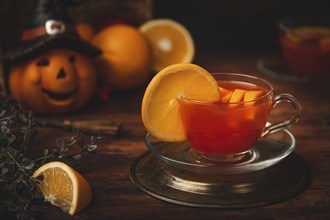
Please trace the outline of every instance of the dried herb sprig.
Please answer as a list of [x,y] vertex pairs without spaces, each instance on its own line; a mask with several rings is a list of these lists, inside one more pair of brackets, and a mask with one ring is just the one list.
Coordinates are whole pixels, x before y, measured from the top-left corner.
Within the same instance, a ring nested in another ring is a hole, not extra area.
[[33,112],[25,108],[23,104],[10,99],[0,100],[0,192],[0,212],[15,213],[18,219],[32,219],[38,211],[41,211],[43,205],[42,196],[37,189],[34,181],[30,178],[35,170],[42,165],[52,160],[61,160],[71,164],[81,158],[84,152],[94,153],[97,148],[97,142],[102,138],[98,135],[86,135],[74,129],[71,139],[67,140],[60,138],[56,140],[56,148],[51,150],[45,149],[41,157],[33,158],[27,155],[28,148],[37,134],[35,127],[36,122],[33,116]]

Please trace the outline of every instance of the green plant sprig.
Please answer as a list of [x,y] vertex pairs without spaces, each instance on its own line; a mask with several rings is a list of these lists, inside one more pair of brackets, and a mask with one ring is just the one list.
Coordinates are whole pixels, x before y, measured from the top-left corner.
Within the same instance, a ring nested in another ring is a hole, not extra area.
[[75,129],[72,136],[68,141],[63,138],[58,138],[55,143],[56,147],[53,150],[45,149],[40,157],[32,158],[27,154],[28,148],[38,133],[35,128],[36,122],[32,111],[25,108],[22,102],[17,102],[11,99],[0,100],[0,193],[0,212],[15,214],[17,219],[33,219],[37,212],[41,211],[43,206],[42,195],[37,189],[35,181],[31,179],[32,174],[37,168],[50,161],[55,160],[60,160],[72,164],[80,159],[85,152],[94,153],[96,152],[98,140],[103,139],[98,134],[92,135],[86,135]]

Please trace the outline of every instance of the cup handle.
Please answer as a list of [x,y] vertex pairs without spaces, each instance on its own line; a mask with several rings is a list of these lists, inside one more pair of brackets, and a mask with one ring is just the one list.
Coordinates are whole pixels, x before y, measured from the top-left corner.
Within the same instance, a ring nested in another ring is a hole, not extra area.
[[289,94],[285,93],[277,95],[276,95],[273,100],[273,104],[272,109],[273,109],[279,104],[284,102],[289,103],[293,110],[293,112],[289,118],[281,122],[278,122],[265,127],[265,129],[261,136],[265,136],[273,133],[283,129],[291,127],[293,124],[297,123],[299,118],[301,115],[301,106],[300,104],[295,97]]

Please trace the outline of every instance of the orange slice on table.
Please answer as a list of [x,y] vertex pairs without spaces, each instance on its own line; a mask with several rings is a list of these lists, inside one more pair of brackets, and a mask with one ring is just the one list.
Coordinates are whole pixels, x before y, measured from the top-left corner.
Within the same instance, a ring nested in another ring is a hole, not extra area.
[[49,202],[53,205],[57,206],[63,210],[63,211],[73,215],[81,211],[88,206],[91,201],[92,197],[92,192],[90,187],[86,180],[77,172],[69,166],[64,163],[60,162],[49,162],[36,170],[33,175],[32,179],[36,180],[38,187],[43,194],[45,200]]
[[146,129],[154,136],[160,140],[168,142],[177,141],[185,141],[185,136],[179,108],[179,104],[177,100],[178,96],[182,94],[186,97],[194,99],[209,101],[216,101],[220,100],[220,93],[217,81],[210,73],[198,65],[192,64],[175,64],[169,66],[158,72],[150,82],[145,92],[142,102],[141,110],[142,120]]
[[151,48],[152,57],[151,62],[151,67],[153,71],[157,72],[169,65],[180,63],[190,63],[193,59],[195,53],[193,40],[190,34],[186,28],[178,22],[168,19],[155,19],[146,22],[140,26],[139,30],[144,34],[150,44]]

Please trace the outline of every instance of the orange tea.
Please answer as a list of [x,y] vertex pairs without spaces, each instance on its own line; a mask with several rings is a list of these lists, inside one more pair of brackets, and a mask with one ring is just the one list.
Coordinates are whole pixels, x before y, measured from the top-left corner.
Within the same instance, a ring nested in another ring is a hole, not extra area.
[[234,81],[223,81],[219,83],[220,87],[232,91],[236,89],[241,89],[245,91],[262,91],[261,97],[259,100],[251,102],[224,103],[221,101],[210,104],[188,102],[184,100],[180,99],[180,108],[183,122],[186,133],[187,140],[197,152],[204,154],[235,154],[247,151],[261,135],[268,119],[271,102],[270,97],[262,97],[268,92],[265,88],[249,83]]
[[280,41],[282,48],[283,54],[293,72],[298,73],[329,73],[330,69],[330,29],[327,27],[312,27],[307,26],[295,28],[289,31],[283,32],[280,37]]
[[[182,120],[187,142],[189,143],[194,151],[202,155],[229,155],[242,154],[252,148],[259,138],[266,134],[274,132],[295,123],[300,114],[300,105],[293,97],[287,94],[273,95],[273,87],[267,82],[261,79],[255,77],[239,74],[214,74],[218,81],[221,97],[219,101],[213,102],[208,102],[200,100],[192,100],[182,94],[178,99]],[[292,105],[295,111],[291,118],[285,121],[267,127],[266,125],[271,110],[279,103],[284,101]]]

